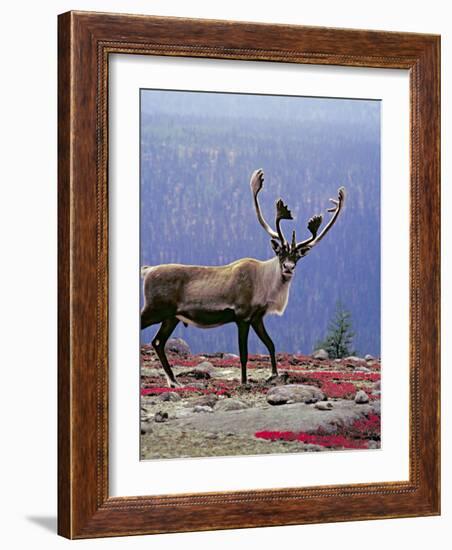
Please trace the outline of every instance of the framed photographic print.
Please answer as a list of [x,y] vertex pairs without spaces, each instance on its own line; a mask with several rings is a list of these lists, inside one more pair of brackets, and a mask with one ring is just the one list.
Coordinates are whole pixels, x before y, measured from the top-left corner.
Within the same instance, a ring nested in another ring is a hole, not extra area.
[[59,17],[59,534],[76,538],[429,515],[439,512],[439,36],[81,12],[68,12]]

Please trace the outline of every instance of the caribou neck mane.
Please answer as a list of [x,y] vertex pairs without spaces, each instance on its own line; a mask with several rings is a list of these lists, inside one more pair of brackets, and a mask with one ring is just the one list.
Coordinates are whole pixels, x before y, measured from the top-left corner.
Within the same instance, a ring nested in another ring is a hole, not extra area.
[[272,314],[282,315],[287,307],[291,280],[287,281],[283,279],[281,272],[280,264],[278,256],[261,263],[263,269],[259,273],[259,282],[256,283],[257,290],[255,298],[257,303],[264,303],[268,304],[267,313]]

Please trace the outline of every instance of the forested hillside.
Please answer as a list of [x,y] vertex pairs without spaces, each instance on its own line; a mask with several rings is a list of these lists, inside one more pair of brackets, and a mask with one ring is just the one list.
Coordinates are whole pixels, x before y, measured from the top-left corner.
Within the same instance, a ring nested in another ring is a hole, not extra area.
[[[317,341],[324,337],[338,300],[350,311],[355,335],[354,346],[358,353],[380,355],[380,102],[374,101],[152,91],[142,91],[141,106],[141,264],[181,263],[211,265],[225,264],[242,257],[269,259],[273,254],[268,237],[256,220],[249,185],[250,174],[258,167],[265,171],[265,182],[260,201],[267,220],[273,225],[275,200],[282,197],[292,211],[295,221],[282,222],[287,236],[295,227],[299,241],[308,236],[306,223],[313,214],[323,213],[328,220],[325,210],[341,185],[347,188],[346,206],[339,220],[325,239],[305,258],[300,261],[292,284],[288,307],[283,317],[268,316],[266,323],[279,351],[309,353]],[[174,332],[188,341],[193,352],[237,351],[236,329],[233,325],[207,330],[181,327]],[[250,352],[266,352],[254,336],[250,337]],[[147,343],[155,332],[154,326],[142,332],[142,341]]]

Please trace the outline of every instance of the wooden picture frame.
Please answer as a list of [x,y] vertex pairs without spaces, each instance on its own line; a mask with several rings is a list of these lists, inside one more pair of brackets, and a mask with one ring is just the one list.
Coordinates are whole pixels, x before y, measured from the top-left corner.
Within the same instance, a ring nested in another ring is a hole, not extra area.
[[[440,280],[440,37],[431,35],[218,21],[80,12],[69,12],[59,16],[58,109],[58,206],[59,210],[58,279],[59,306],[58,325],[58,532],[67,538],[79,538],[250,527],[435,515],[440,514]],[[409,69],[411,121],[410,152],[410,448],[408,481],[261,490],[132,497],[110,497],[108,487],[108,104],[107,100],[109,55],[114,53],[197,57],[381,68]]]

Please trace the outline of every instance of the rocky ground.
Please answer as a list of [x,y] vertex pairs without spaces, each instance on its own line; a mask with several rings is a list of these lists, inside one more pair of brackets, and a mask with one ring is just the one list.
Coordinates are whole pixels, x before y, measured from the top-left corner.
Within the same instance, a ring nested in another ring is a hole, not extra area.
[[167,354],[181,388],[168,389],[159,361],[150,345],[143,345],[141,351],[141,459],[151,459],[307,452],[349,449],[376,449],[380,447],[380,361],[368,356],[364,359],[355,357],[338,360],[323,359],[300,355],[277,354],[280,377],[271,379],[269,358],[265,355],[251,355],[248,364],[248,384],[240,385],[240,365],[238,356],[227,354],[192,355],[183,341],[171,341]]

